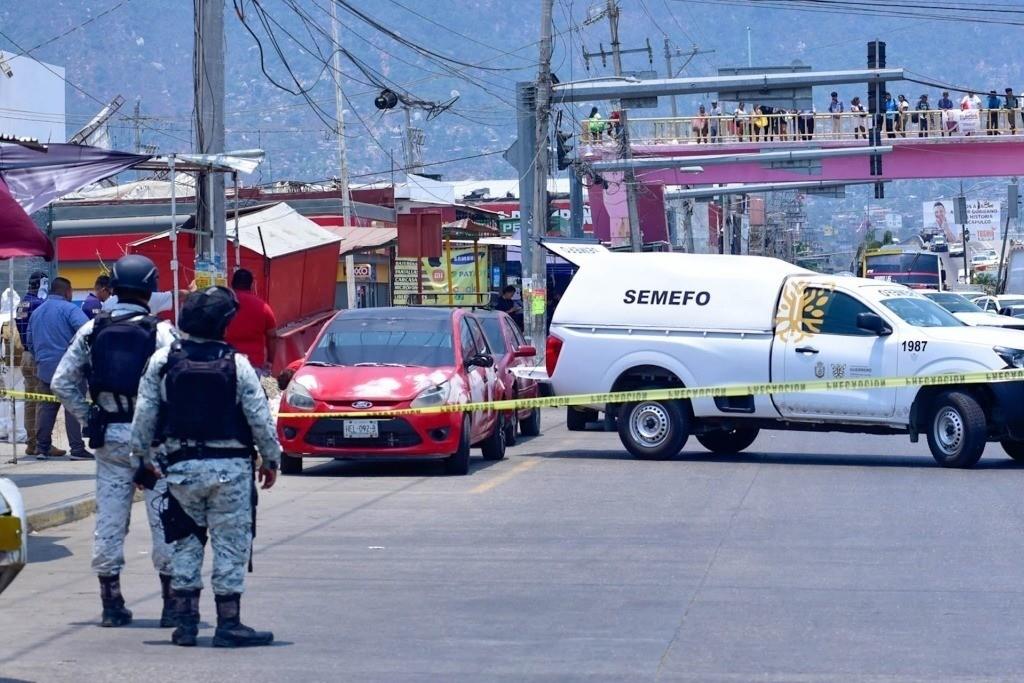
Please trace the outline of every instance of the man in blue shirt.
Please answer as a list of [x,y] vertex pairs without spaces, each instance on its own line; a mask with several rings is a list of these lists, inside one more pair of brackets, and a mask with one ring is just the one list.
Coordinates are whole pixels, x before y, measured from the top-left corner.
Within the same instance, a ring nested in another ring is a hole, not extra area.
[[[82,309],[71,301],[73,292],[70,280],[58,277],[53,281],[47,298],[30,317],[28,329],[32,352],[36,365],[36,373],[45,393],[52,393],[49,385],[62,358],[79,328],[89,321]],[[52,449],[52,431],[61,404],[57,402],[44,402],[39,405],[38,416],[37,443],[39,459],[59,457]],[[72,459],[92,459],[92,455],[86,450],[81,434],[81,426],[73,414],[65,411],[66,430]]]
[[[36,271],[30,275],[27,292],[18,304],[15,323],[24,349],[21,366],[25,391],[32,393],[41,393],[43,390],[36,375],[35,363],[31,350],[31,341],[29,333],[29,321],[31,316],[44,302],[45,293],[40,297],[41,287],[46,279],[46,272]],[[40,404],[35,402],[25,402],[25,426],[27,434],[26,456],[38,455],[36,434],[37,430],[37,412]],[[63,456],[64,452],[59,449],[52,449],[54,453]]]
[[107,275],[99,275],[96,280],[93,291],[88,294],[82,305],[82,309],[89,319],[94,319],[102,308],[102,304],[111,296],[111,291],[110,277]]
[[1002,103],[1000,98],[995,90],[990,90],[986,103],[988,111],[987,132],[988,135],[999,135],[999,116]]

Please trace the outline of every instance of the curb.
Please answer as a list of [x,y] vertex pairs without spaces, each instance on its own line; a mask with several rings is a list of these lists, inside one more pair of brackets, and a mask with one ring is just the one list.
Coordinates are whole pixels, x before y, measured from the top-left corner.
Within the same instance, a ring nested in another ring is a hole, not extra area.
[[[70,523],[84,519],[94,514],[96,507],[95,495],[87,494],[74,499],[27,513],[27,525],[30,533]],[[143,498],[141,492],[136,491],[133,502],[137,502]]]

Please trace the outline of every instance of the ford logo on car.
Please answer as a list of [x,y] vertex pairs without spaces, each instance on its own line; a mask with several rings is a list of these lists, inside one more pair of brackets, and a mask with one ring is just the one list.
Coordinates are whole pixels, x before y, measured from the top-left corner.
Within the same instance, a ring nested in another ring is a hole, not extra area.
[[373,407],[373,403],[369,401],[361,400],[360,401],[356,401],[351,404],[353,408],[360,410],[372,408]]

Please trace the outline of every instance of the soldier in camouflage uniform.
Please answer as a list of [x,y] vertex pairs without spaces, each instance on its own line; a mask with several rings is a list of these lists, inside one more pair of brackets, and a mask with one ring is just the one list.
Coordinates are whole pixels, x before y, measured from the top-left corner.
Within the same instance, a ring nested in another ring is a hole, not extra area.
[[[168,347],[178,338],[173,326],[150,316],[146,301],[157,286],[157,270],[152,261],[142,256],[125,256],[114,264],[112,275],[113,287],[119,298],[117,307],[88,322],[78,330],[52,379],[51,387],[69,412],[83,424],[88,424],[97,462],[96,500],[97,508],[92,566],[99,577],[103,610],[101,625],[107,627],[122,626],[131,622],[132,614],[125,606],[118,577],[124,565],[124,540],[128,532],[135,487],[133,477],[139,464],[130,457],[131,418],[138,383],[146,363],[156,348]],[[152,537],[151,559],[160,576],[164,604],[160,622],[161,627],[173,626],[170,595],[171,549],[166,542],[155,502],[166,492],[166,483],[159,482],[155,489],[146,491],[144,498]],[[84,388],[87,381],[94,405],[90,407]]]
[[[132,434],[132,450],[169,483],[168,529],[181,538],[174,545],[172,585],[178,624],[171,641],[180,646],[196,645],[205,537],[208,529],[214,555],[212,581],[218,617],[213,646],[228,647],[270,644],[274,634],[256,631],[240,623],[240,597],[251,550],[254,499],[253,470],[254,445],[259,452],[257,467],[262,488],[269,489],[275,483],[281,452],[266,396],[250,361],[223,342],[224,331],[239,306],[232,292],[221,286],[190,294],[179,317],[179,327],[188,338],[154,354],[140,384]],[[153,456],[149,448],[161,424],[167,455],[163,462]]]

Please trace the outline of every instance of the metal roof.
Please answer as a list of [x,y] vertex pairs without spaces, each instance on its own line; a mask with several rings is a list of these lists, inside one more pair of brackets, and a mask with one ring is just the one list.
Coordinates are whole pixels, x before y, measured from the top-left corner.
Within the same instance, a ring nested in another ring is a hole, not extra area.
[[[282,202],[241,215],[239,219],[239,239],[241,246],[270,258],[274,258],[328,244],[340,242],[340,238],[332,232],[318,225],[313,221],[301,215],[286,203]],[[169,232],[162,232],[134,243],[141,244],[154,240],[167,238]],[[228,240],[233,242],[235,230],[234,221],[229,219],[227,225]]]
[[337,226],[327,225],[321,228],[330,232],[340,239],[340,254],[344,254],[378,248],[388,245],[396,241],[397,237],[397,229],[384,227]]

